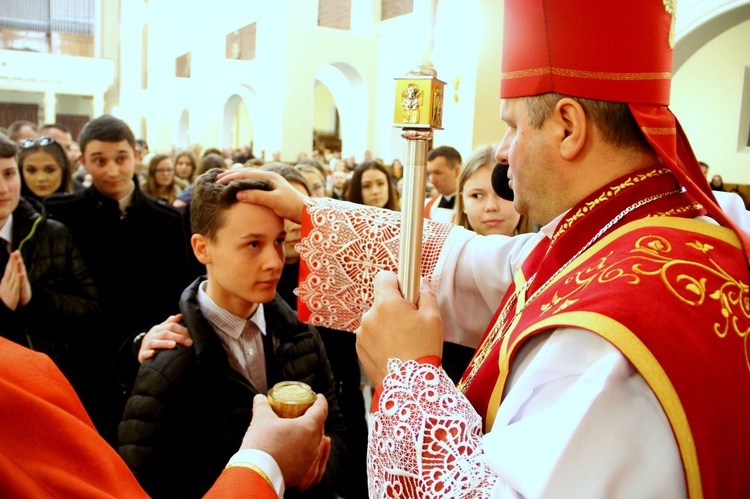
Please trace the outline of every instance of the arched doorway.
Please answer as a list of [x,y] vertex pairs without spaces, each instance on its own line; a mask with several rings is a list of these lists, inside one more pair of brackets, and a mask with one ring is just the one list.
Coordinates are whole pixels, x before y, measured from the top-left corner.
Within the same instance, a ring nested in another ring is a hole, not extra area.
[[[315,75],[317,89],[322,84],[332,97],[338,119],[336,136],[341,141],[342,157],[353,154],[360,159],[367,148],[368,130],[367,126],[369,114],[368,105],[367,85],[360,71],[349,63],[339,61],[324,65]],[[320,92],[321,98],[325,94],[321,87]],[[329,113],[333,112],[329,106]]]
[[174,142],[179,148],[186,148],[190,145],[189,120],[189,109],[183,109],[180,116],[179,122],[177,128],[177,135]]
[[680,4],[676,21],[675,45],[674,56],[673,73],[676,73],[685,62],[702,47],[722,33],[750,19],[750,0],[721,1],[711,0],[694,0],[691,2],[687,1]]
[[253,140],[252,126],[250,113],[244,98],[237,94],[233,94],[228,99],[224,107],[224,116],[221,141],[224,148],[238,149],[244,146],[250,146]]

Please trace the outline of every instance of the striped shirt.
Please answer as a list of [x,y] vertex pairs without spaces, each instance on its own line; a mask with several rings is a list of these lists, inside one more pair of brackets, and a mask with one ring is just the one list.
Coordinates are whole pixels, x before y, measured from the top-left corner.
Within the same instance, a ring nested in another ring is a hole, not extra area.
[[260,393],[267,393],[267,383],[263,339],[266,334],[266,324],[263,305],[259,304],[254,314],[248,319],[235,315],[216,304],[206,293],[207,281],[203,281],[199,286],[198,295],[198,303],[203,314],[218,336],[225,350],[231,367],[244,376],[256,389]]

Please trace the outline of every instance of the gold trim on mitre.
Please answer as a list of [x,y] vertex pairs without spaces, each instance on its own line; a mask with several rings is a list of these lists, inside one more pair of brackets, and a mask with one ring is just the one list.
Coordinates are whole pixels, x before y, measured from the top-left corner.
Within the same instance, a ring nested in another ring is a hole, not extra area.
[[501,79],[511,79],[551,75],[600,80],[626,81],[641,80],[656,80],[671,79],[671,72],[646,72],[636,73],[584,71],[564,68],[548,67],[538,68],[501,73]]

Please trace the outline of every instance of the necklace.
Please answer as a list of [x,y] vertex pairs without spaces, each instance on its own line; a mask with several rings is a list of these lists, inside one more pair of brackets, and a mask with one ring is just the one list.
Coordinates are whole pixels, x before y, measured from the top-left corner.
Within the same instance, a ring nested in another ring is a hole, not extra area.
[[[507,302],[493,328],[482,343],[479,350],[472,359],[469,366],[469,373],[457,385],[458,390],[464,393],[473,380],[486,359],[499,341],[503,339],[507,333],[506,322],[508,315],[518,301],[520,296],[525,296],[526,291],[536,278],[536,271],[513,295]],[[544,292],[555,279],[560,274],[574,261],[595,243],[606,232],[628,214],[637,209],[661,198],[684,193],[686,188],[681,188],[673,191],[653,195],[643,199],[627,207],[600,229],[581,249],[556,271],[522,304],[513,317],[519,316],[529,305],[534,299]],[[546,253],[551,250],[551,244]]]

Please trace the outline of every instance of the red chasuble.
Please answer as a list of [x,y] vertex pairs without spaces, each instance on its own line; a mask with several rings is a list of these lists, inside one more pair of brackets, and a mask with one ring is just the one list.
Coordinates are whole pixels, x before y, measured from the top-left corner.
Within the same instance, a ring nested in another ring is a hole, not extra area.
[[[741,488],[746,481],[746,463],[750,462],[750,435],[740,418],[750,411],[750,354],[746,340],[750,331],[750,298],[748,294],[748,270],[739,240],[732,230],[693,219],[702,212],[683,194],[676,193],[678,184],[667,169],[652,169],[623,177],[573,208],[551,238],[533,250],[508,293],[462,381],[467,396],[484,420],[486,432],[492,426],[516,352],[532,335],[562,327],[586,328],[611,342],[629,359],[653,390],[668,418],[680,449],[689,497],[743,497],[750,492]],[[599,234],[603,226],[622,215],[606,232]],[[594,239],[590,247],[578,256],[578,252]],[[471,379],[472,364],[480,364]],[[514,296],[531,279],[528,289]],[[480,365],[483,350],[488,355]]]
[[[47,356],[0,338],[0,496],[7,497],[144,498],[148,497],[117,453],[99,436],[70,384]],[[225,470],[205,497],[210,498],[235,498],[274,499],[278,497],[274,489],[256,472],[248,468],[235,467]]]

